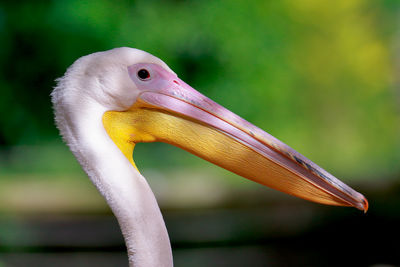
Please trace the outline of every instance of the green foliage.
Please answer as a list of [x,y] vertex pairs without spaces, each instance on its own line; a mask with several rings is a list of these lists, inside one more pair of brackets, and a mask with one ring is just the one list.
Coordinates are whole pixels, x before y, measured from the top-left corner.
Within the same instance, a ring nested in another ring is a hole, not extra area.
[[340,174],[377,176],[394,174],[400,171],[399,112],[395,83],[396,79],[395,60],[398,56],[395,46],[400,5],[398,1],[368,1],[354,0],[324,1],[314,0],[292,1],[211,1],[116,1],[106,0],[90,1],[67,0],[63,1],[34,1],[0,4],[0,34],[1,38],[0,63],[0,145],[42,144],[57,138],[57,132],[53,125],[49,95],[55,81],[75,59],[88,53],[120,46],[128,46],[143,49],[163,59],[184,80],[208,96],[282,140],[328,169]]

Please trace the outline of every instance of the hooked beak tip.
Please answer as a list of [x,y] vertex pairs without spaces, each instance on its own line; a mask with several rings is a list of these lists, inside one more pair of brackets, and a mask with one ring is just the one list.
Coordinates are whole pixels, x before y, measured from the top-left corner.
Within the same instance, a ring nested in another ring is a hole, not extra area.
[[369,208],[369,204],[367,199],[363,196],[362,195],[362,199],[356,204],[353,206],[360,210],[364,212],[364,214],[367,213],[367,212]]
[[362,202],[363,206],[363,209],[362,209],[364,212],[365,213],[368,211],[369,205],[368,201],[364,196],[363,200],[363,204]]

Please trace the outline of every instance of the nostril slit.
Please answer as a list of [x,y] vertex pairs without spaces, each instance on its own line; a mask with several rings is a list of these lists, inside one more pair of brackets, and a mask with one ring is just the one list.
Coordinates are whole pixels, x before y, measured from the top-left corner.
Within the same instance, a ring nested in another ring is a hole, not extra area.
[[172,81],[178,85],[180,85],[180,83],[176,80],[174,80]]

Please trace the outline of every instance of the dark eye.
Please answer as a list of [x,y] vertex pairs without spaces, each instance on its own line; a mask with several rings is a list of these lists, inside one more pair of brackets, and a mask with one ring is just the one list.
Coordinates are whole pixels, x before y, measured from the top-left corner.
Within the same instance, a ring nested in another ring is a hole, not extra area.
[[145,69],[141,69],[137,72],[137,76],[140,77],[138,78],[142,80],[146,80],[150,78],[150,74],[148,70]]

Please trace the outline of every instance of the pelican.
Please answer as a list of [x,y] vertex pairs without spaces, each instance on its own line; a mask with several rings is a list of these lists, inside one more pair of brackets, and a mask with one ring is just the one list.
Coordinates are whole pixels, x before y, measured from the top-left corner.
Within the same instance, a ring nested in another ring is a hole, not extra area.
[[129,266],[144,267],[153,266],[174,266],[168,233],[155,197],[145,178],[141,175],[133,160],[133,152],[136,142],[164,142],[174,145],[232,172],[261,184],[304,199],[324,204],[340,206],[352,206],[365,212],[369,207],[366,198],[282,142],[201,94],[183,81],[160,59],[146,52],[132,48],[123,47],[95,53],[79,58],[68,69],[63,77],[58,79],[56,86],[51,94],[56,124],[64,140],[86,173],[105,199],[118,221],[126,244],[129,261]]

